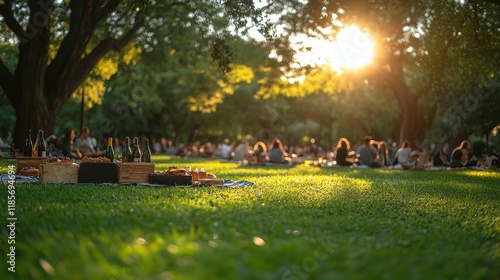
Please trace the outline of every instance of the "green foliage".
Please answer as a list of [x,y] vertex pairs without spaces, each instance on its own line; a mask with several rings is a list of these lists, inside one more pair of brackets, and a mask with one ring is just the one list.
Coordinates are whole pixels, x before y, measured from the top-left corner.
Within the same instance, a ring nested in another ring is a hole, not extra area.
[[[156,170],[164,170],[170,165],[202,167],[222,178],[253,181],[255,186],[234,189],[210,187],[197,188],[165,187],[144,187],[128,185],[58,184],[16,184],[16,278],[29,279],[134,279],[174,278],[179,279],[291,279],[296,278],[325,279],[493,279],[500,273],[497,245],[500,241],[498,224],[500,192],[497,187],[500,173],[475,171],[412,172],[383,170],[319,169],[304,165],[293,167],[252,167],[213,161],[186,161],[156,156]],[[1,210],[6,213],[7,197],[6,193],[0,197]],[[12,275],[5,268],[0,274],[3,280]],[[5,173],[7,162],[1,162],[0,173]],[[1,231],[2,240],[6,240],[7,231]],[[6,246],[1,246],[0,252],[6,256]]]
[[[294,68],[296,64],[292,47],[306,49],[306,46],[292,46],[289,37],[300,34],[331,40],[343,26],[354,24],[369,33],[377,45],[376,56],[371,66],[366,69],[357,71],[356,75],[364,79],[354,79],[353,83],[361,83],[365,80],[375,86],[374,91],[385,92],[388,88],[393,92],[400,108],[394,110],[406,114],[406,117],[400,116],[401,127],[394,130],[396,134],[399,130],[416,132],[406,135],[421,139],[436,117],[452,126],[456,124],[461,128],[481,125],[488,118],[489,127],[498,122],[495,116],[484,115],[482,120],[469,118],[469,114],[462,113],[463,109],[468,110],[474,116],[481,114],[483,105],[465,108],[459,103],[461,99],[466,99],[471,92],[486,86],[498,76],[499,22],[500,6],[482,1],[434,1],[421,0],[417,1],[327,1],[307,1],[288,3],[277,1],[276,5],[282,7],[282,21],[285,22],[281,38],[273,43],[277,58],[289,67],[282,67],[284,75],[288,75],[291,70],[297,77],[312,69],[306,67]],[[284,92],[282,84],[277,79],[269,88],[280,94]],[[445,112],[447,108],[452,108],[451,116],[460,115],[462,121],[454,122]],[[474,103],[491,104],[491,100],[475,98]],[[302,90],[300,94],[306,94],[310,92]],[[449,134],[458,134],[456,129]],[[351,81],[352,77],[346,77],[346,81]],[[436,137],[428,134],[429,138]],[[446,141],[446,137],[439,140]]]

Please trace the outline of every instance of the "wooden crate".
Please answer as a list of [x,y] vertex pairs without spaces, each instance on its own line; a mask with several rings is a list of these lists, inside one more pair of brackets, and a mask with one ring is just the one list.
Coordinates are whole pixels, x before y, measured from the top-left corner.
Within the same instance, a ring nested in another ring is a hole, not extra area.
[[136,162],[138,163],[130,162],[123,162],[117,164],[117,169],[118,183],[122,184],[125,183],[145,183],[149,182],[149,174],[154,173],[155,164],[150,162]]
[[74,183],[78,182],[78,174],[79,164],[68,164],[50,163],[40,164],[40,181],[43,183],[73,182]]
[[107,162],[81,162],[79,167],[78,174],[78,183],[117,183],[117,170],[116,163]]
[[25,167],[31,166],[35,168],[40,169],[40,164],[46,163],[47,159],[46,157],[30,157],[18,156],[16,160],[16,173],[19,174],[21,169]]

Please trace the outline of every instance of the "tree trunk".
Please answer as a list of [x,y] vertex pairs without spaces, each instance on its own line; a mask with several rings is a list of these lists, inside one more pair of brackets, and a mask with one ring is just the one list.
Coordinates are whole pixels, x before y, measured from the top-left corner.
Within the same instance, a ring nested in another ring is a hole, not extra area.
[[57,104],[64,104],[67,98],[62,102],[54,102],[44,96],[42,86],[32,83],[31,85],[20,90],[21,101],[19,105],[15,107],[16,113],[16,122],[14,130],[14,142],[17,147],[22,147],[27,128],[33,131],[43,130],[45,137],[53,133],[56,119],[63,106]]
[[23,28],[14,15],[12,3],[8,0],[0,6],[0,14],[3,18],[7,27],[17,36],[20,42],[17,66],[13,73],[6,66],[0,57],[0,85],[16,112],[16,122],[14,130],[14,144],[21,148],[27,129],[38,130],[44,130],[47,135],[53,133],[55,121],[59,112],[72,94],[87,77],[95,66],[109,51],[122,49],[133,37],[144,21],[144,10],[140,9],[135,14],[134,25],[119,38],[106,37],[90,51],[88,45],[99,23],[116,9],[120,1],[110,1],[106,2],[94,1],[69,1],[69,8],[71,12],[69,22],[69,28],[61,43],[58,47],[56,56],[49,62],[49,48],[51,44],[51,26],[53,1],[44,1],[32,0],[28,2],[30,13],[26,29]]
[[427,90],[424,86],[416,92],[412,92],[405,80],[402,59],[396,56],[393,56],[389,64],[391,70],[387,71],[383,70],[379,72],[383,75],[387,83],[388,88],[392,91],[395,96],[400,108],[400,115],[396,125],[396,133],[394,133],[399,144],[408,139],[411,143],[418,141],[422,142],[425,138],[428,129],[431,127],[435,117],[436,110],[435,105],[423,104],[419,103],[420,96]]
[[423,141],[425,137],[426,132],[429,127],[427,124],[429,121],[425,119],[422,113],[424,107],[418,103],[418,99],[416,95],[412,94],[408,91],[405,93],[399,92],[401,101],[399,103],[401,110],[400,122],[398,129],[398,140],[400,144],[405,140],[409,140],[412,142],[419,141]]

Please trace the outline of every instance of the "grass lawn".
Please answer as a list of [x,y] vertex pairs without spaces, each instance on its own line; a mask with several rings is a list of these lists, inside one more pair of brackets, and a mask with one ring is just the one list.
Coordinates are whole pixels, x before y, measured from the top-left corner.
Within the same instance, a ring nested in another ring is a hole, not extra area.
[[[261,279],[500,279],[500,172],[460,171],[417,172],[390,170],[321,169],[304,165],[293,167],[252,167],[216,161],[184,161],[163,156],[155,156],[156,170],[163,170],[172,165],[203,167],[220,178],[253,181],[254,186],[235,189],[210,187],[196,188],[77,184],[16,184],[16,196],[15,273],[7,271],[8,221],[4,218],[0,230],[0,252],[2,256],[1,279]],[[7,216],[7,186],[3,184],[0,202],[3,217]],[[0,173],[6,173],[11,162],[1,161]]]

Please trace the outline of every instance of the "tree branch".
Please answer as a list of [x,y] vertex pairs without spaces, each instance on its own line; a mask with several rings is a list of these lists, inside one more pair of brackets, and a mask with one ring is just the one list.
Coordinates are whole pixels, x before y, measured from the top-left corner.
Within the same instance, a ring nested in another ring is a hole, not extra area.
[[12,2],[9,0],[5,0],[0,6],[0,13],[4,18],[6,24],[14,33],[18,38],[22,37],[24,31],[21,26],[15,18],[13,14],[12,7]]
[[119,51],[129,43],[133,38],[141,26],[143,25],[145,17],[145,12],[141,10],[136,15],[134,24],[132,28],[122,37],[118,39],[109,37],[100,42],[90,53],[83,58],[76,68],[78,70],[74,76],[77,82],[72,84],[73,88],[72,88],[66,93],[71,95],[73,91],[84,81],[95,66],[109,51],[114,50]]
[[111,0],[113,1],[109,1],[106,5],[103,6],[99,5],[99,6],[95,12],[95,16],[94,18],[95,22],[97,22],[101,20],[117,8],[117,7],[120,2],[119,0]]
[[[67,69],[79,64],[89,41],[92,36],[97,23],[93,21],[92,8],[88,3],[88,1],[76,0],[69,1],[69,7],[71,11],[69,28],[68,32],[61,43],[56,56],[48,67],[47,72],[51,79],[57,80],[57,84],[52,84],[53,87],[59,87],[65,80],[72,79],[72,74],[76,71],[73,69]],[[55,90],[51,90],[51,92],[55,92]]]

